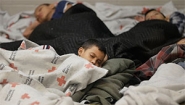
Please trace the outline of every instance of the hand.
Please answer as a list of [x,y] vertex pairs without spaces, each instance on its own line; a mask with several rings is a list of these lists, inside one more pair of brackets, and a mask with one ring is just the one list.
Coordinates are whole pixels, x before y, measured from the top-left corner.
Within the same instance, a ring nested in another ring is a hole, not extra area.
[[137,15],[139,16],[135,16],[135,20],[139,21],[140,22],[145,20],[144,17],[144,16]]
[[36,20],[30,24],[30,26],[33,30],[34,29],[41,23]]
[[166,16],[165,20],[169,22],[170,18],[170,16]]
[[32,32],[40,23],[36,20],[30,24],[25,30],[23,33],[23,35],[25,38],[29,38],[29,37]]
[[185,38],[181,39],[181,40],[176,43],[178,44],[185,44]]

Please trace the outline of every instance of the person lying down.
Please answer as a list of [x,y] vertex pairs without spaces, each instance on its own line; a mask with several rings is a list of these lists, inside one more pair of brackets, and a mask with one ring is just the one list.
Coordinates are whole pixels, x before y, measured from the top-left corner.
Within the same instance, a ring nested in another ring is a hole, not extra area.
[[29,36],[32,32],[38,25],[48,21],[56,19],[61,18],[64,13],[70,8],[74,5],[75,5],[75,3],[65,0],[61,0],[61,1],[57,3],[53,3],[49,4],[50,3],[45,3],[41,4],[37,7],[36,8],[34,12],[34,15],[36,19],[32,24],[29,24],[31,25],[27,27],[23,33],[23,36],[27,38],[29,38]]
[[[100,68],[103,62],[106,55],[106,52],[103,45],[97,41],[93,39],[89,39],[82,44],[78,51],[80,55],[71,54],[67,54],[59,56],[51,46],[47,45],[38,46],[29,41],[23,41],[20,46],[18,50],[14,51],[5,50],[1,48],[0,51],[0,57],[3,59],[0,59],[0,84],[1,88],[0,90],[1,96],[0,100],[3,105],[8,105],[18,103],[21,105],[29,104],[31,105],[35,102],[39,103],[43,105],[50,105],[47,103],[53,99],[53,105],[60,101],[62,96],[71,96],[75,92],[85,88],[89,84],[101,78],[106,75],[108,71],[106,69]],[[46,97],[50,97],[50,98],[46,100]]]
[[159,20],[163,20],[171,23],[177,26],[178,29],[180,34],[183,34],[185,32],[184,28],[185,30],[185,16],[184,14],[177,11],[172,13],[170,16],[165,16],[160,10],[156,9],[151,9],[147,10],[145,14],[143,15],[145,16],[142,16],[136,17],[136,20],[141,21],[139,22],[144,21],[157,19]]

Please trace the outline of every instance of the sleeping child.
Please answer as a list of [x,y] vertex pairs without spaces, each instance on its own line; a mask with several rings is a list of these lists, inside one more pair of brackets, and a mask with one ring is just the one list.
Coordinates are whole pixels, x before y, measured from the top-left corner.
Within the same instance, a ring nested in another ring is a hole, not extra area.
[[[107,57],[106,50],[105,46],[102,44],[103,43],[95,39],[89,39],[85,41],[84,41],[82,45],[80,45],[80,47],[78,49],[78,56],[79,56],[87,60],[92,63],[92,64],[96,66],[101,67],[104,62],[108,59]],[[14,51],[17,50],[22,42],[22,40],[18,41],[11,42],[3,43],[0,44],[0,48],[2,48],[8,50]]]
[[101,67],[103,63],[107,60],[106,52],[106,48],[104,47],[102,43],[94,39],[88,39],[88,40],[84,42],[80,48],[78,50],[78,55],[83,58],[87,60],[92,63],[92,64],[96,66]]
[[134,27],[138,22],[142,22],[143,21],[156,19],[161,20],[167,21],[177,26],[178,29],[180,34],[184,36],[185,36],[185,16],[184,14],[177,11],[172,13],[170,16],[166,16],[158,9],[146,9],[148,10],[143,13],[141,13],[142,15],[135,16],[134,19],[137,21],[133,24],[134,23],[127,25],[128,26],[124,27],[125,29],[125,31],[127,31]]
[[182,34],[184,33],[185,25],[185,15],[179,12],[174,12],[168,17],[163,14],[163,13],[158,10],[154,9],[149,9],[151,10],[148,10],[145,14],[144,20],[149,20],[158,19],[162,20],[167,21],[177,26],[178,29],[181,35]]
[[37,7],[34,12],[34,15],[36,19],[31,25],[27,27],[23,33],[23,36],[27,38],[29,38],[29,36],[36,27],[40,24],[44,22],[49,21],[55,19],[61,18],[64,13],[71,7],[76,4],[73,3],[68,1],[63,0],[61,1],[60,2],[56,4],[56,3],[49,4],[47,3],[42,4]]
[[[0,81],[1,91],[0,89],[1,96],[6,97],[13,88],[14,93],[9,94],[13,96],[9,101],[5,100],[0,102],[4,105],[10,105],[14,103],[20,103],[26,105],[33,103],[34,104],[36,99],[40,105],[45,105],[49,102],[52,105],[56,105],[56,103],[63,103],[60,105],[69,105],[68,103],[64,103],[58,100],[64,97],[73,95],[74,92],[84,89],[87,85],[92,83],[96,81],[104,76],[108,73],[108,70],[100,67],[104,61],[104,56],[105,58],[106,52],[105,47],[98,41],[94,39],[87,39],[83,41],[83,43],[79,49],[77,55],[73,54],[65,54],[60,56],[56,52],[50,45],[44,45],[40,46],[28,40],[20,41],[22,42],[17,50],[11,51],[4,49],[0,48],[0,77]],[[29,98],[29,100],[24,100],[20,102],[21,98],[25,93]],[[14,45],[15,42],[7,42],[11,45]],[[26,88],[27,90],[21,91],[22,88]],[[45,97],[38,98],[43,95]],[[12,84],[14,86],[12,89]],[[18,99],[17,96],[20,96]]]

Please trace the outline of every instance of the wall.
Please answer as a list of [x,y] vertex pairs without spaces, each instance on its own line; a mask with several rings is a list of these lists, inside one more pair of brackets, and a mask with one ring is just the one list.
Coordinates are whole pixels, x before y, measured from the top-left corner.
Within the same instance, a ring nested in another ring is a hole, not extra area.
[[[14,14],[21,11],[31,10],[35,8],[38,5],[42,3],[47,3],[47,2],[49,3],[54,2],[59,0],[0,0],[0,8],[3,10],[5,10],[9,12],[7,13]],[[161,5],[166,4],[164,3],[171,1],[169,0],[79,0],[81,1],[85,1],[90,3],[93,4],[96,2],[102,2],[111,3],[117,5]],[[185,8],[185,0],[172,0],[176,7],[179,8]]]

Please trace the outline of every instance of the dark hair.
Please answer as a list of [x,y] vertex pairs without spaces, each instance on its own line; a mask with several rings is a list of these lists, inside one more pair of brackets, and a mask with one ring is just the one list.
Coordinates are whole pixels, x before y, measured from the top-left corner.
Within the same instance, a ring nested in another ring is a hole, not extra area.
[[36,9],[41,6],[49,6],[51,4],[47,3],[45,3],[38,5],[36,8]]
[[[150,9],[147,11],[146,12],[144,15],[145,15],[145,18],[147,14],[153,11],[158,11],[155,9]],[[161,15],[165,18],[167,17],[161,12],[159,11],[157,12],[161,13]]]
[[51,4],[47,3],[44,3],[38,6],[46,5],[44,6],[49,6]]
[[83,47],[85,50],[91,48],[93,46],[99,47],[97,48],[105,54],[106,54],[106,49],[103,44],[104,43],[102,43],[99,41],[95,39],[89,39],[87,40],[83,43],[81,47]]

